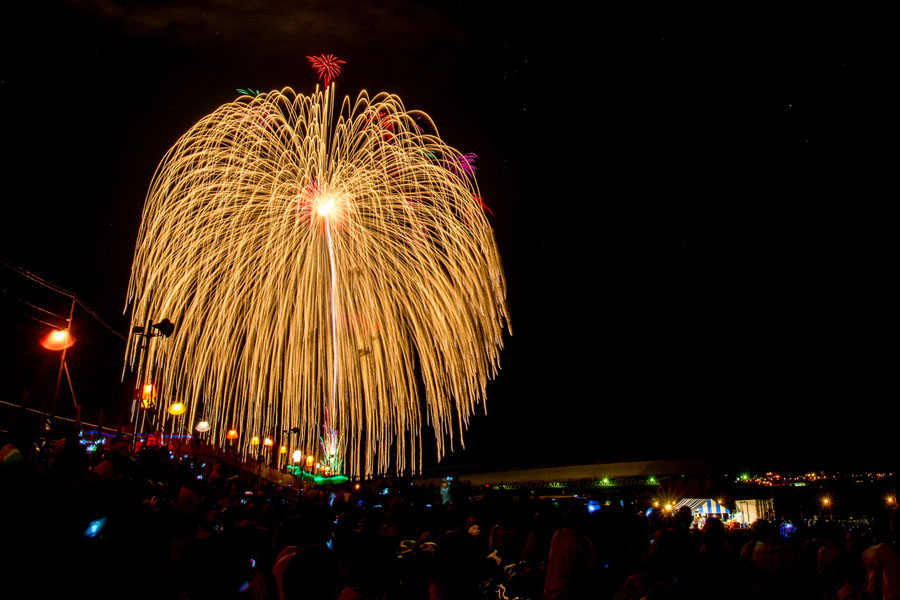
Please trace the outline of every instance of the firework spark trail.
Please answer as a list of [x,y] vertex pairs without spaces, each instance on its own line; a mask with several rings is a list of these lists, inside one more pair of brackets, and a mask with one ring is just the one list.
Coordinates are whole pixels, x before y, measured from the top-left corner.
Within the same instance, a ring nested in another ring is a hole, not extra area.
[[[325,218],[325,228],[328,246],[331,282],[330,301],[331,305],[332,359],[332,379],[329,408],[325,413],[324,433],[330,442],[335,442],[337,433],[333,426],[331,415],[336,414],[336,404],[338,373],[339,364],[338,357],[337,313],[336,298],[337,273],[334,258],[332,237],[330,227],[329,213],[334,204],[330,203],[321,205],[319,211]],[[323,443],[324,461],[333,472],[337,472],[337,465],[335,461],[339,459],[334,450],[334,443],[327,445]]]
[[[250,438],[299,426],[304,452],[313,452],[329,405],[327,424],[339,433],[341,458],[352,475],[420,468],[423,415],[434,428],[440,456],[459,439],[477,405],[485,401],[486,381],[497,373],[504,328],[509,328],[504,277],[493,233],[485,217],[475,179],[445,166],[461,154],[443,142],[426,114],[406,110],[398,97],[386,94],[343,99],[335,121],[332,86],[306,97],[288,89],[238,98],[202,119],[183,136],[164,157],[148,190],[128,294],[134,326],[165,317],[179,323],[175,334],[155,345],[148,368],[161,377],[157,387],[160,400],[178,398],[189,406],[185,419],[201,414],[211,422],[210,439],[224,446],[227,429],[235,424],[241,432],[239,448],[248,453]],[[127,352],[132,365],[140,370],[138,338],[131,336]]]

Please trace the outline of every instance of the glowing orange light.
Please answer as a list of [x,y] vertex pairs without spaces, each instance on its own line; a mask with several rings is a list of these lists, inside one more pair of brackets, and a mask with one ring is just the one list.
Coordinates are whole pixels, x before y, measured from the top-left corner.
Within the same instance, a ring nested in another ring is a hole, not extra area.
[[182,414],[186,411],[186,406],[180,402],[176,402],[168,407],[168,412],[174,416],[178,416]]
[[251,445],[258,445],[259,443],[259,437],[255,435],[251,437],[250,444]]
[[49,350],[60,351],[68,348],[75,344],[75,339],[68,330],[54,330],[46,335],[40,340],[40,345]]
[[306,457],[306,466],[308,467],[312,467],[314,463],[314,456],[310,455]]
[[266,437],[263,442],[265,446],[269,447],[273,446],[273,442],[274,443],[272,439],[268,437]]
[[281,454],[285,454],[288,452],[288,448],[285,446],[281,446],[279,452]]
[[152,383],[146,383],[141,389],[140,404],[142,408],[147,409],[151,408],[155,405],[156,389]]
[[230,440],[234,440],[238,438],[238,432],[237,430],[232,428],[226,433],[226,439]]

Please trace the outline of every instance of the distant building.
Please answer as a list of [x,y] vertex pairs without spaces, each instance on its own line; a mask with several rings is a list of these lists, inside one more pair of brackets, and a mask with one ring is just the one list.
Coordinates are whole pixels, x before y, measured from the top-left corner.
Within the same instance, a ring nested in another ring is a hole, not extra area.
[[750,525],[758,519],[773,519],[775,515],[774,504],[774,499],[747,499],[735,501],[735,519],[743,525]]

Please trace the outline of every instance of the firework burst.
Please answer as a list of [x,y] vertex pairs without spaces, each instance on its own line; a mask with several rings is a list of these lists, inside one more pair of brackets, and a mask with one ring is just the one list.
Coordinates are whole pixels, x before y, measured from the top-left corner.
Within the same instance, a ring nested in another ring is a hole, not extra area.
[[211,423],[210,440],[225,446],[227,433],[235,426],[241,431],[237,447],[249,453],[253,435],[266,436],[297,427],[305,455],[321,444],[331,460],[357,475],[421,467],[421,431],[426,422],[434,427],[439,456],[459,440],[477,406],[485,401],[486,381],[497,373],[504,328],[508,328],[505,282],[495,241],[474,178],[446,166],[461,155],[443,142],[426,114],[406,110],[398,97],[386,94],[343,99],[336,117],[331,87],[306,97],[287,89],[238,98],[198,122],[167,153],[153,178],[145,204],[128,293],[133,326],[166,316],[180,325],[173,336],[155,345],[148,361],[138,360],[140,341],[132,336],[127,354],[141,382],[156,374],[160,398],[176,398],[187,404],[189,416],[201,415]]
[[346,64],[346,61],[339,59],[334,54],[324,54],[316,56],[307,56],[308,60],[317,73],[319,77],[323,81],[326,88],[330,85],[330,82],[337,78],[341,72],[341,64]]

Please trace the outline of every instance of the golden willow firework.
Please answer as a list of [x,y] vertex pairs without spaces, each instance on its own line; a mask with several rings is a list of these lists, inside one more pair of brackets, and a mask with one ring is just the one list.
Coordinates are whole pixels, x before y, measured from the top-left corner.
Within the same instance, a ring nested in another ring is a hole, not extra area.
[[287,89],[237,99],[196,123],[164,157],[150,186],[135,254],[128,298],[133,307],[132,324],[139,327],[166,316],[179,325],[172,337],[153,341],[148,360],[139,360],[139,337],[129,339],[129,358],[141,382],[156,374],[160,401],[184,401],[191,419],[202,416],[211,423],[210,439],[224,446],[229,428],[240,430],[239,448],[248,453],[253,435],[266,436],[299,427],[299,446],[307,453],[315,452],[323,426],[338,433],[330,442],[351,475],[421,467],[421,430],[426,419],[435,429],[439,456],[463,433],[477,405],[485,401],[486,381],[497,373],[504,326],[508,328],[505,282],[496,245],[471,171],[453,167],[462,155],[441,141],[428,115],[406,110],[397,95],[345,97],[335,120],[333,86],[307,97]]

